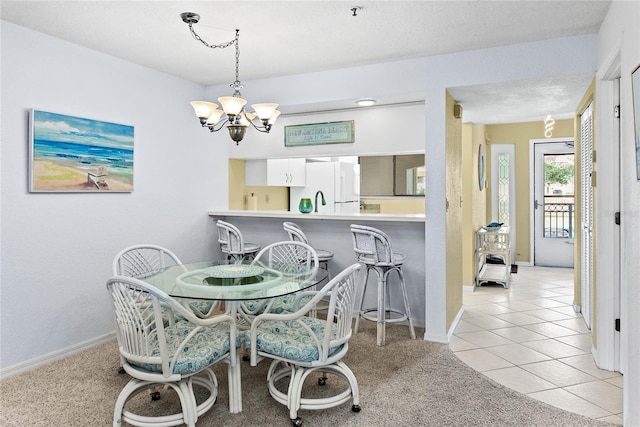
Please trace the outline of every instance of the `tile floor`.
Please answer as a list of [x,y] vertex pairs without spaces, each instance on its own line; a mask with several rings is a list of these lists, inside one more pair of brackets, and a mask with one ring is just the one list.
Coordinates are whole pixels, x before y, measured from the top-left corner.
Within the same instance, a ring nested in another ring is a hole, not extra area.
[[460,359],[470,366],[498,383],[559,408],[589,417],[622,425],[622,377],[619,373],[598,369],[591,355],[591,334],[580,314],[573,311],[573,270],[564,268],[530,267],[519,266],[518,273],[511,275],[510,289],[497,285],[486,285],[476,288],[475,292],[465,286],[463,298],[465,311],[450,343],[450,347]]

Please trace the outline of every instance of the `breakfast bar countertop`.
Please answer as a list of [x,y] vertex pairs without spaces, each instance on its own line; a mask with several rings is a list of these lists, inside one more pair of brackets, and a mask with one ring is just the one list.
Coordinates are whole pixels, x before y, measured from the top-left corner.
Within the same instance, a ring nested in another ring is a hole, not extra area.
[[209,211],[208,215],[214,217],[237,217],[256,218],[293,219],[301,220],[305,219],[320,220],[366,221],[389,222],[413,222],[417,223],[425,221],[425,214],[373,214],[351,213],[314,213],[304,214],[296,212],[277,210],[225,210],[223,211]]

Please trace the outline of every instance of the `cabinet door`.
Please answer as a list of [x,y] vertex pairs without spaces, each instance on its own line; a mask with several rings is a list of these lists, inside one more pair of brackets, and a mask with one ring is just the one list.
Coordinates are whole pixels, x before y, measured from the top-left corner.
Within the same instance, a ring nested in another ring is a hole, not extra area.
[[306,159],[301,158],[299,159],[289,159],[288,168],[290,178],[288,186],[299,186],[297,187],[305,186],[306,182]]
[[306,181],[305,162],[307,161],[304,158],[300,159],[267,159],[267,186],[304,186]]
[[288,186],[289,184],[288,159],[267,159],[267,186]]

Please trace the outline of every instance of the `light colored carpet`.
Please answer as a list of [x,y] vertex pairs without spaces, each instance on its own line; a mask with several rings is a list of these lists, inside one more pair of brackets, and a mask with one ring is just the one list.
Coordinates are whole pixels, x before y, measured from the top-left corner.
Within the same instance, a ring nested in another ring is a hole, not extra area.
[[[350,402],[336,408],[318,411],[299,411],[305,426],[386,426],[391,425],[414,426],[603,426],[608,424],[558,409],[501,386],[464,364],[444,345],[409,339],[407,327],[395,325],[388,327],[386,347],[377,347],[375,343],[375,323],[361,321],[361,331],[351,339],[349,354],[345,360],[359,380],[362,412],[353,414]],[[116,398],[128,379],[127,375],[118,375],[118,357],[116,343],[111,341],[65,359],[0,382],[0,425],[5,427],[20,426],[109,426],[112,422],[112,412]],[[288,409],[270,398],[266,385],[266,372],[270,361],[266,360],[252,368],[247,361],[242,364],[243,413],[228,414],[226,364],[220,364],[214,369],[219,380],[219,397],[213,408],[198,419],[198,426],[290,426]],[[176,403],[170,391],[162,391],[162,399],[153,403],[144,392],[134,404],[154,413]],[[330,378],[326,387],[309,384],[309,393],[332,390],[338,381]],[[424,331],[417,329],[418,338]]]

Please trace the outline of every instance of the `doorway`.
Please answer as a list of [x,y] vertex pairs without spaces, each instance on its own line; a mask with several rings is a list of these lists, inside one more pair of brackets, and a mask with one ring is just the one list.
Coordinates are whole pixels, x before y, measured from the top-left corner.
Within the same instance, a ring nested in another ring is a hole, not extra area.
[[532,140],[534,155],[533,181],[534,185],[533,198],[533,225],[534,265],[556,267],[566,267],[573,268],[574,262],[575,210],[574,195],[574,156],[573,139],[564,139],[551,142],[547,140]]

